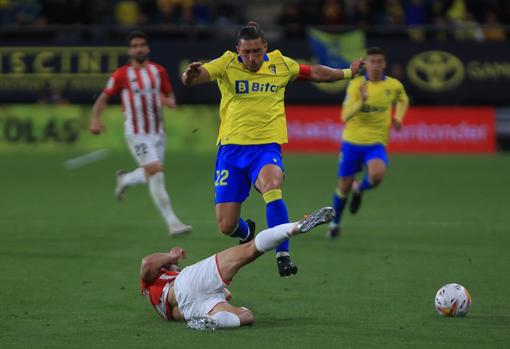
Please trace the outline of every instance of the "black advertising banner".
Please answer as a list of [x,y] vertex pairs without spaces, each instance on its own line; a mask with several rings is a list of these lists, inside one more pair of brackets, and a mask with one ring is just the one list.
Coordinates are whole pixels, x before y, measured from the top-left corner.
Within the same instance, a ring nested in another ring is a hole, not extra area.
[[[364,38],[358,31],[350,35],[332,35],[317,31],[310,32],[307,40],[290,40],[269,42],[269,50],[278,49],[285,55],[295,59],[301,63],[315,64],[319,63],[342,67],[362,54],[363,47],[380,46],[386,51],[388,62],[387,74],[402,81],[414,105],[509,105],[508,92],[510,88],[510,50],[505,43],[445,42],[414,42],[402,39],[381,39],[376,41]],[[127,61],[127,48],[123,42],[77,42],[67,46],[41,42],[10,42],[3,40],[0,44],[0,103],[47,101],[65,100],[74,103],[92,104],[105,85],[112,71]],[[197,41],[155,40],[150,43],[152,60],[166,67],[180,103],[214,104],[219,102],[219,92],[214,83],[201,86],[185,87],[180,83],[180,75],[187,64],[192,61],[206,61],[219,57],[226,49],[235,50],[234,41]],[[286,100],[287,104],[341,104],[347,82],[320,84],[298,81],[287,86]]]

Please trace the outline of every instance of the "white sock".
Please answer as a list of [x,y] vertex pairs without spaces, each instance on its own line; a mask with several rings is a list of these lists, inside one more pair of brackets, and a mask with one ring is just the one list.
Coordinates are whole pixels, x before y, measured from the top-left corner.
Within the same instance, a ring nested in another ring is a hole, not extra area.
[[230,312],[224,311],[220,311],[211,316],[211,318],[217,321],[219,329],[220,328],[231,328],[240,327],[240,318],[235,314]]
[[165,188],[164,176],[163,172],[157,172],[157,173],[149,177],[148,182],[150,194],[154,202],[164,219],[168,226],[176,223],[180,223],[173,210],[171,202],[167,192]]
[[147,181],[144,168],[140,167],[128,173],[124,174],[120,177],[120,180],[123,186],[130,186],[132,185],[146,183]]
[[296,223],[286,223],[264,230],[255,236],[255,245],[258,251],[263,253],[274,249],[281,243],[287,239],[291,237],[290,233]]

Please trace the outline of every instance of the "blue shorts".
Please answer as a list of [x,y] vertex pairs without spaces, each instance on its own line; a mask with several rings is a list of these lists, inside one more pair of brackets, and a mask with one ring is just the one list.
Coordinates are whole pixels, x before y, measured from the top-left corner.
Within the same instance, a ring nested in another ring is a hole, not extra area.
[[388,159],[385,146],[382,144],[358,145],[347,142],[342,142],[341,154],[339,164],[338,177],[345,177],[352,176],[363,170],[363,167],[366,166],[367,162],[373,159],[382,159],[387,166],[388,164]]
[[244,202],[249,195],[251,184],[255,184],[259,173],[264,166],[270,164],[276,165],[284,171],[281,148],[279,144],[275,143],[270,144],[250,145],[220,145],[218,150],[216,163],[215,176],[215,203],[234,202]]

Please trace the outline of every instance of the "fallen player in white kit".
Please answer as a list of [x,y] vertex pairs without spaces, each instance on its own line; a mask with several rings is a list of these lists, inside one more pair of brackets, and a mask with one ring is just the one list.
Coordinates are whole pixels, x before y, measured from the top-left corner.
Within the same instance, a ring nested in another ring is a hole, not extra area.
[[188,327],[198,330],[213,330],[221,328],[234,328],[254,323],[254,315],[248,308],[232,306],[229,302],[230,294],[226,288],[239,270],[268,251],[272,250],[282,242],[287,239],[309,231],[318,225],[325,224],[331,221],[335,213],[331,207],[325,207],[297,222],[283,224],[262,231],[250,242],[224,250],[212,256],[185,268],[178,273],[178,263],[181,258],[185,258],[185,251],[179,247],[172,248],[169,253],[157,253],[146,256],[142,259],[140,272],[142,294],[146,296],[161,317],[166,320],[187,321]]

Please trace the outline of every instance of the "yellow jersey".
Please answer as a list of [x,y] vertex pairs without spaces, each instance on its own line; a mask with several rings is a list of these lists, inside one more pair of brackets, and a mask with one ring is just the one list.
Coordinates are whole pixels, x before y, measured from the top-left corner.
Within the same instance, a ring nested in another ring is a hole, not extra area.
[[[403,86],[401,82],[396,79],[386,76],[380,81],[370,81],[364,76],[360,76],[353,79],[349,84],[343,104],[342,119],[345,124],[342,137],[344,141],[356,144],[372,144],[381,143],[385,145],[389,142],[389,130],[391,123],[391,117],[392,107],[396,104],[395,118],[402,123],[409,101]],[[367,88],[368,96],[365,102],[362,102],[360,88],[363,84],[367,84]]]
[[274,143],[282,144],[288,142],[286,120],[284,106],[284,95],[286,85],[297,77],[299,73],[299,64],[290,58],[283,56],[278,49],[265,55],[263,63],[257,72],[251,72],[243,64],[238,54],[228,50],[220,57],[203,65],[209,74],[211,81],[216,80],[221,93],[220,112],[220,126],[217,143],[247,145]]

